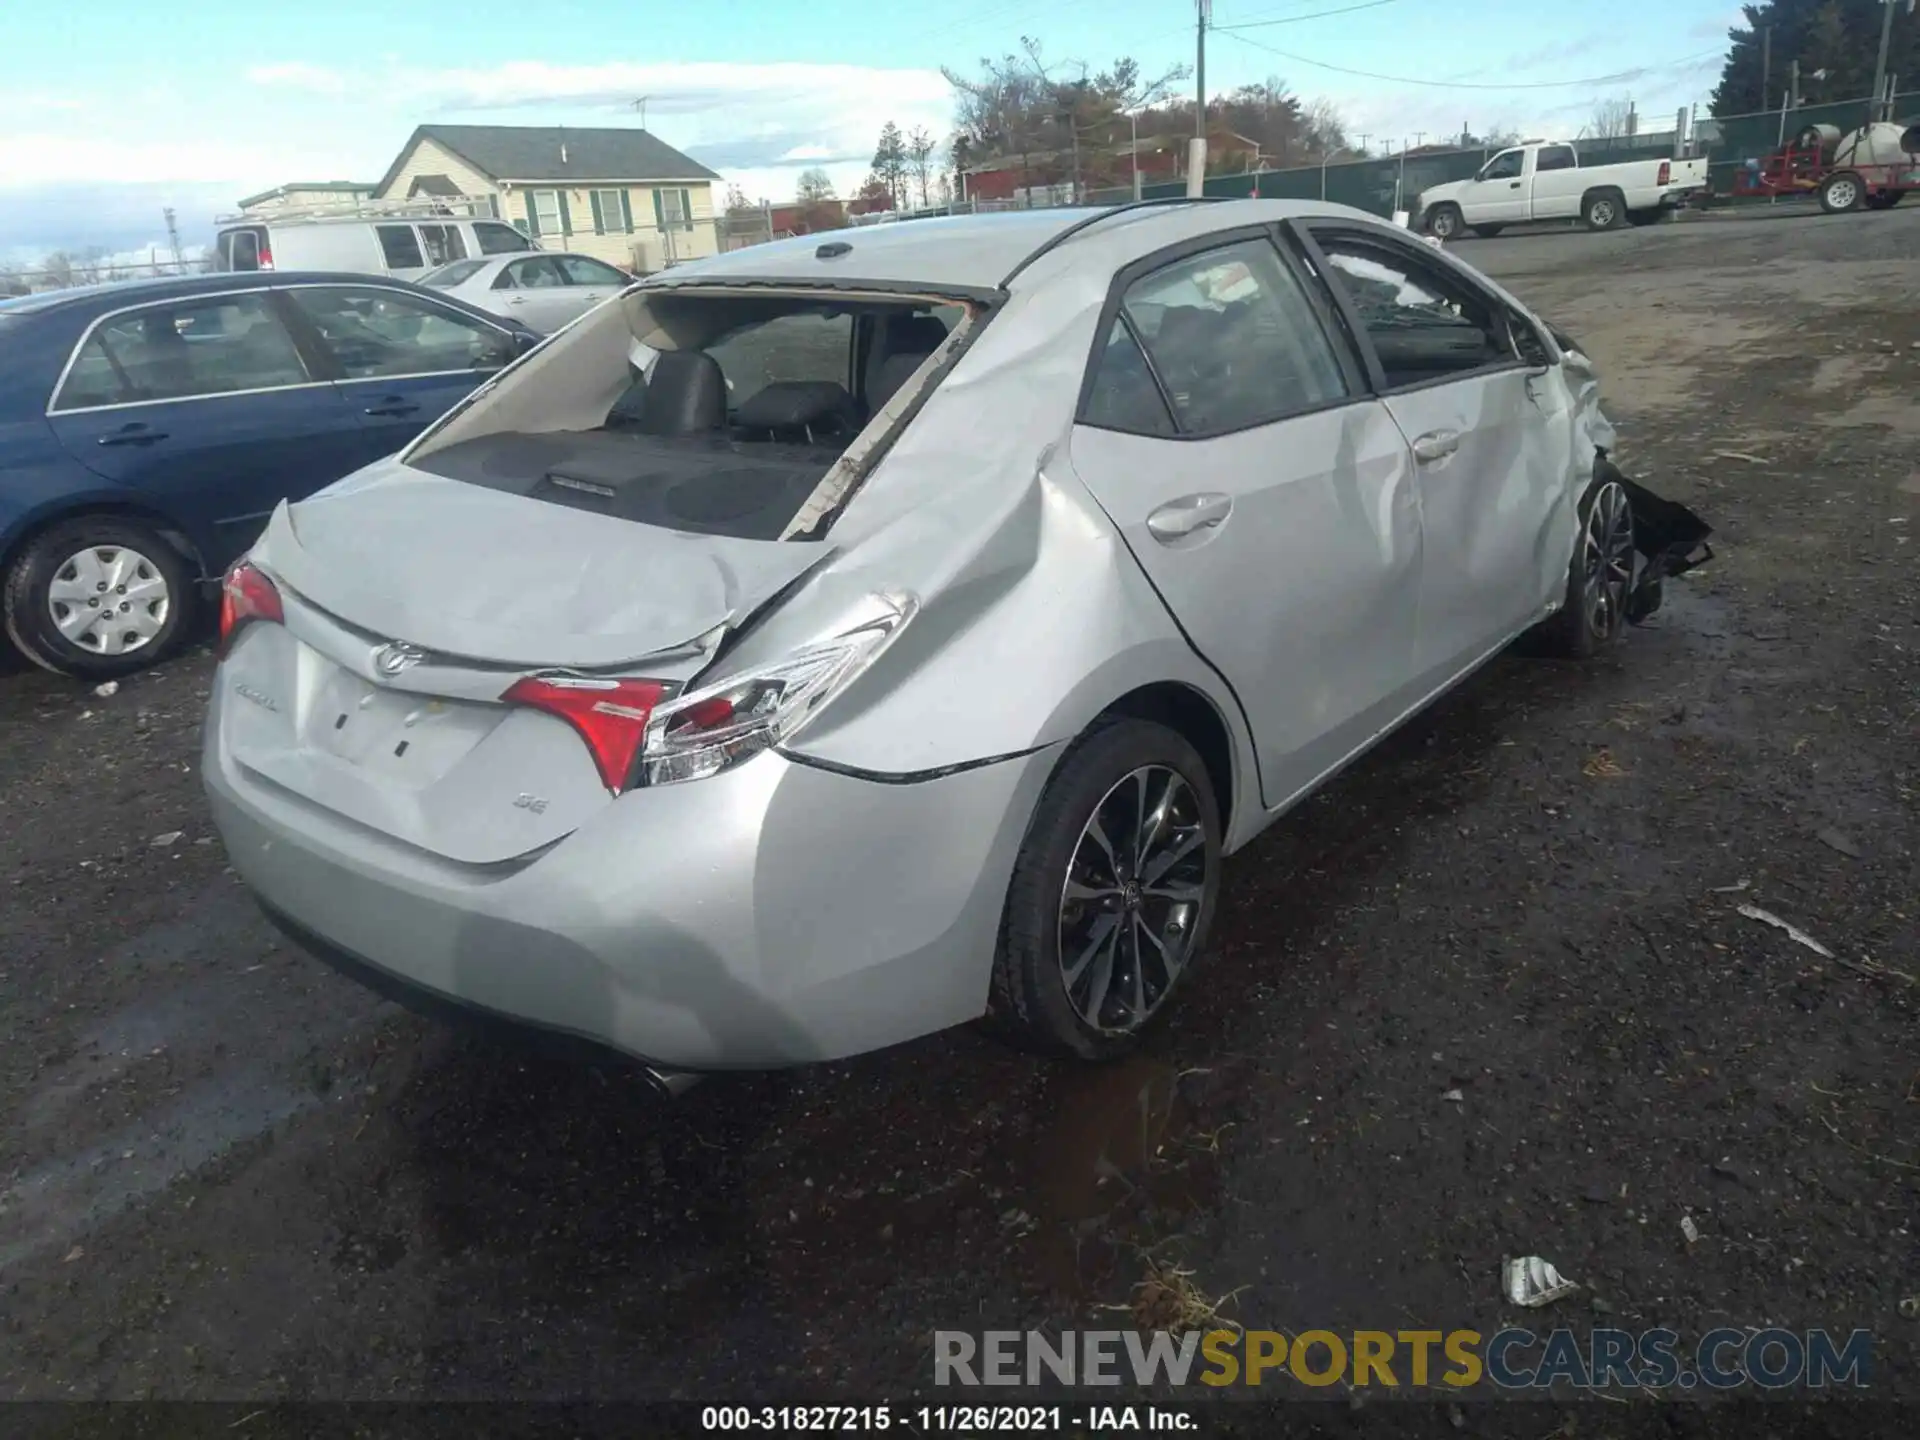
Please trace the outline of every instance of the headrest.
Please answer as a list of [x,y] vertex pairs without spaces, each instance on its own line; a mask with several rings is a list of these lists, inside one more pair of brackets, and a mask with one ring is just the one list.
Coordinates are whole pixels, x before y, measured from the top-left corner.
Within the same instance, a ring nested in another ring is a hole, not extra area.
[[687,435],[722,429],[726,418],[726,390],[724,376],[717,361],[704,351],[662,351],[656,360],[648,383],[644,407],[635,429],[642,433],[660,436]]
[[851,396],[842,385],[831,381],[788,381],[769,384],[740,405],[734,417],[737,426],[744,429],[770,431],[818,428],[836,419],[852,424],[854,420],[854,404]]

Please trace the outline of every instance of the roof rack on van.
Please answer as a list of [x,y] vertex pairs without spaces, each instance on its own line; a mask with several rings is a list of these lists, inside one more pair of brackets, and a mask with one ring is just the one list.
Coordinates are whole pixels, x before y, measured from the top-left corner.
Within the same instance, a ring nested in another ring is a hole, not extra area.
[[215,217],[216,226],[297,222],[302,223],[337,220],[396,219],[501,219],[497,195],[433,195],[401,200],[352,200],[232,213]]

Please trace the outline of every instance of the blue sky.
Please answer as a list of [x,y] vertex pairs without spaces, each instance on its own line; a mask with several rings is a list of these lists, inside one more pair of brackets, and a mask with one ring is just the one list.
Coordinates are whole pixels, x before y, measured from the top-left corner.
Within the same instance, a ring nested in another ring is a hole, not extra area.
[[[415,124],[427,121],[589,125],[638,123],[630,99],[648,94],[647,126],[759,196],[786,198],[806,164],[823,164],[845,191],[858,182],[885,120],[945,133],[953,110],[940,65],[967,69],[1033,35],[1050,62],[1099,68],[1130,53],[1150,76],[1193,56],[1192,0],[922,0],[914,7],[857,0],[723,0],[665,5],[619,0],[557,0],[428,8],[357,0],[293,7],[200,0],[188,25],[179,9],[121,0],[87,0],[84,29],[60,6],[15,7],[0,54],[0,256],[25,257],[58,246],[131,250],[164,241],[161,207],[175,206],[188,245],[208,239],[213,215],[247,193],[292,179],[377,179]],[[1277,75],[1296,94],[1333,100],[1356,132],[1408,141],[1468,126],[1575,134],[1600,98],[1632,96],[1652,127],[1711,90],[1737,6],[1726,0],[1615,0],[1605,5],[1549,0],[1388,0],[1341,15],[1323,14],[1364,0],[1216,0],[1207,71],[1210,92]],[[1416,85],[1341,73],[1341,69],[1455,85]]]

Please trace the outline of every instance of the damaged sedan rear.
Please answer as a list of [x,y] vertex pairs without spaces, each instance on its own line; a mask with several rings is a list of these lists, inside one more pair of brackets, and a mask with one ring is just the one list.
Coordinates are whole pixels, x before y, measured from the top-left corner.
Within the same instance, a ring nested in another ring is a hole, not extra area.
[[1592,368],[1576,349],[1483,277],[1370,217],[1338,207],[1252,200],[956,217],[760,246],[658,275],[609,302],[489,383],[401,454],[277,514],[227,582],[204,776],[233,863],[270,915],[315,953],[385,991],[579,1037],[666,1071],[785,1065],[850,1055],[983,1017],[1046,1053],[1098,1059],[1131,1046],[1203,957],[1225,857],[1399,723],[1527,630],[1574,657],[1590,655],[1657,604],[1660,581],[1702,557],[1706,527],[1614,470]]

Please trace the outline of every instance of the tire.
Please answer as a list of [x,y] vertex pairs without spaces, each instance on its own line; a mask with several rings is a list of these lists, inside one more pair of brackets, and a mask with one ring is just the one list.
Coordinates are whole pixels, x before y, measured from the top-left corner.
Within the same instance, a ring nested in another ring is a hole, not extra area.
[[1488,239],[1497,237],[1505,227],[1500,224],[1484,224],[1471,227],[1475,235],[1481,238]]
[[[29,541],[8,570],[0,594],[7,636],[27,659],[54,672],[87,679],[107,679],[134,673],[166,657],[189,631],[196,598],[191,566],[170,543],[146,525],[119,516],[82,516],[56,523]],[[96,597],[103,601],[98,614],[121,618],[118,626],[96,620],[82,629],[77,621],[62,628],[60,617],[77,614],[83,621]]]
[[[1536,630],[1541,649],[1549,654],[1580,660],[1590,659],[1618,637],[1628,619],[1636,567],[1631,506],[1624,489],[1615,479],[1603,474],[1593,481],[1577,506],[1579,536],[1570,563],[1562,607]],[[1637,618],[1646,618],[1652,610],[1643,610]]]
[[[1158,723],[1124,717],[1097,725],[1068,752],[1042,793],[1015,865],[996,951],[988,1020],[1010,1042],[1037,1053],[1086,1060],[1106,1060],[1129,1050],[1160,1014],[1203,949],[1218,901],[1222,828],[1204,762],[1183,735]],[[1139,863],[1142,813],[1148,816],[1145,866]],[[1154,823],[1171,792],[1170,825]],[[1083,895],[1066,895],[1070,875]],[[1144,809],[1135,786],[1145,781]],[[1162,896],[1156,880],[1174,892]]]
[[1426,225],[1428,233],[1444,242],[1458,237],[1464,226],[1462,213],[1456,204],[1444,203],[1435,207],[1428,215]]
[[1828,214],[1848,213],[1863,208],[1868,198],[1867,188],[1853,172],[1840,171],[1830,175],[1822,182],[1818,192],[1818,199],[1821,209]]
[[1608,188],[1591,192],[1583,198],[1581,212],[1582,221],[1591,232],[1615,229],[1627,223],[1627,212],[1623,195],[1619,190]]

